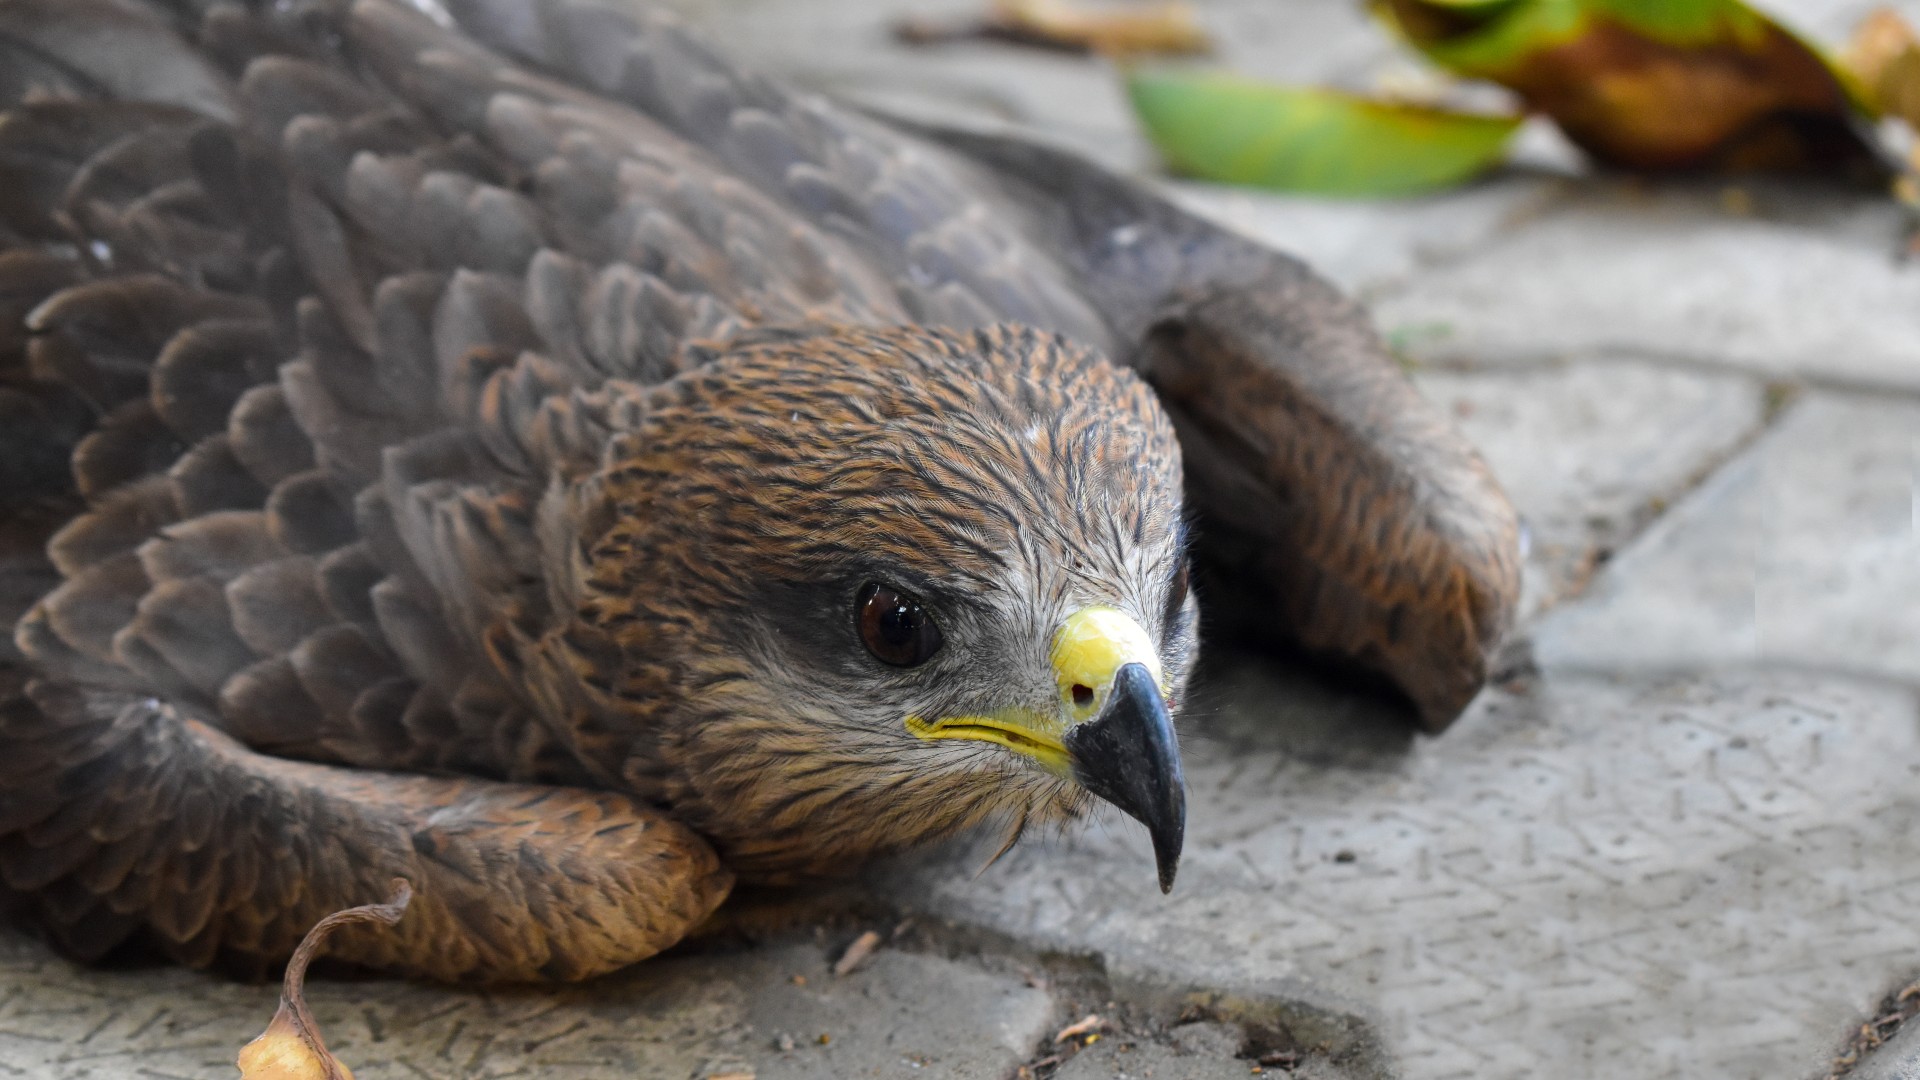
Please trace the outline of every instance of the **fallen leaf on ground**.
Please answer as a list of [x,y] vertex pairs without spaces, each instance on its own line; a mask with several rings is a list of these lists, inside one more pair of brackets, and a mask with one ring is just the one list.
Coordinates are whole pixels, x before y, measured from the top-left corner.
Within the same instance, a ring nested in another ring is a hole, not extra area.
[[1640,169],[1832,167],[1873,160],[1858,128],[1859,88],[1845,71],[1804,39],[1739,0],[1368,0],[1378,16],[1413,46],[1454,74],[1494,81],[1518,93],[1529,109],[1550,116],[1582,148],[1604,162]]
[[1859,26],[1839,60],[1856,77],[1871,108],[1883,116],[1900,119],[1910,128],[1902,169],[1892,183],[1892,193],[1910,214],[1909,233],[1902,252],[1909,258],[1920,256],[1920,36],[1902,16],[1885,7],[1872,12]]
[[1194,54],[1210,51],[1211,45],[1190,4],[1183,2],[1157,3],[1132,9],[1097,9],[1061,0],[997,0],[994,17],[1036,36],[1063,43],[1080,45],[1094,52],[1112,55],[1135,54]]
[[1127,92],[1153,143],[1175,171],[1204,179],[1299,192],[1353,196],[1406,195],[1454,185],[1481,172],[1499,160],[1522,118],[1454,112],[1429,106],[1376,100],[1321,88],[1279,86],[1219,73],[1141,70],[1127,76]]
[[940,24],[910,19],[895,26],[896,35],[913,44],[929,44],[976,38],[990,38],[1043,47],[1116,56],[1201,54],[1211,50],[1211,43],[1189,3],[1179,0],[1126,7],[1094,7],[1063,0],[996,0],[990,13],[979,19],[957,24]]
[[868,930],[855,939],[835,964],[832,970],[835,977],[843,977],[856,970],[867,961],[881,943],[881,936],[876,932]]
[[304,937],[286,968],[279,1006],[266,1031],[240,1050],[237,1061],[242,1080],[353,1080],[353,1072],[328,1051],[303,997],[306,970],[335,928],[356,923],[375,922],[391,925],[399,920],[411,898],[411,888],[405,881],[395,879],[393,896],[387,903],[362,906],[337,912],[319,921]]
[[1080,1020],[1064,1028],[1056,1034],[1054,1042],[1062,1042],[1101,1031],[1107,1027],[1107,1021],[1098,1014],[1090,1014]]
[[1871,13],[1860,25],[1840,57],[1841,62],[1857,77],[1869,102],[1881,114],[1897,117],[1920,129],[1920,38],[1907,21],[1891,9],[1882,8]]

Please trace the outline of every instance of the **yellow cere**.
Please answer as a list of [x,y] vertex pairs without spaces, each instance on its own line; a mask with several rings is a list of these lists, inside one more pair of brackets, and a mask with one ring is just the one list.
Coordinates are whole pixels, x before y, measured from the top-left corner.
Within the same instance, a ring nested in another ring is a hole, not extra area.
[[[1144,664],[1164,693],[1164,678],[1159,657],[1146,631],[1128,614],[1110,606],[1089,606],[1070,615],[1058,629],[1053,639],[1052,658],[1066,711],[1076,720],[1088,720],[1104,706],[1114,675],[1123,665],[1133,662]],[[1076,694],[1075,687],[1085,688]]]

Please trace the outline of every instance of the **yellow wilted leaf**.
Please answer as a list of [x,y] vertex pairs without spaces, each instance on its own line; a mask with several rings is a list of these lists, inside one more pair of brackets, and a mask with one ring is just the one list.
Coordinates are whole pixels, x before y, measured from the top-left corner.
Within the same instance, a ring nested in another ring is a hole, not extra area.
[[1202,53],[1210,50],[1210,43],[1189,4],[1181,2],[1158,3],[1135,9],[1095,9],[1061,0],[996,0],[995,15],[1008,26],[1049,41],[1109,55]]
[[411,898],[411,887],[403,880],[395,879],[393,897],[385,904],[366,905],[337,912],[321,920],[306,934],[287,966],[278,1009],[264,1033],[241,1049],[237,1061],[242,1080],[353,1080],[353,1072],[328,1051],[304,999],[304,973],[334,929],[351,923],[376,922],[391,925],[399,920]]
[[1860,24],[1840,58],[1842,63],[1853,72],[1870,98],[1871,104],[1883,114],[1897,117],[1920,128],[1920,35],[1899,14],[1883,7],[1873,12]]
[[985,38],[1056,49],[1098,53],[1111,56],[1200,54],[1211,50],[1212,44],[1186,0],[1167,0],[1146,4],[1089,6],[1073,0],[995,0],[989,13],[957,24],[911,19],[896,25],[896,35],[913,45]]

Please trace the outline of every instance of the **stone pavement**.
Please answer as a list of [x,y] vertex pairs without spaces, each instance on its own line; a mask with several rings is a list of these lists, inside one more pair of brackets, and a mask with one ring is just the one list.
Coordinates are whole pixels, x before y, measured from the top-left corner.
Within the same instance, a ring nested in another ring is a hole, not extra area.
[[[331,1041],[362,1077],[1004,1076],[1218,1078],[1264,1072],[1317,1077],[1817,1077],[1889,994],[1920,970],[1920,368],[1920,271],[1895,262],[1904,220],[1885,198],[1808,183],[1653,183],[1585,174],[1549,131],[1529,132],[1522,165],[1460,192],[1393,204],[1311,200],[1175,185],[1188,204],[1303,256],[1368,301],[1424,390],[1450,409],[1484,450],[1530,524],[1526,614],[1501,681],[1451,733],[1430,740],[1296,672],[1215,657],[1213,686],[1186,721],[1191,831],[1179,888],[1161,898],[1141,830],[1112,818],[1076,835],[1033,839],[976,878],[986,852],[964,848],[876,869],[852,910],[811,931],[754,932],[590,986],[557,992],[463,993],[378,982],[323,981],[315,1005]],[[1108,70],[1097,61],[979,44],[915,52],[890,44],[884,28],[899,14],[967,13],[981,0],[680,0],[738,52],[808,83],[919,117],[1021,124],[1127,169],[1151,166]],[[273,990],[177,971],[76,972],[15,934],[0,937],[0,1076],[216,1076],[272,1012]],[[1360,85],[1410,66],[1345,0],[1205,0],[1201,11],[1242,71]],[[1837,41],[1871,2],[1798,0],[1763,5]],[[1920,1024],[1861,1064],[1857,1077],[1920,1076]],[[887,939],[866,967],[836,980],[829,963],[869,925]],[[1091,1012],[1111,1021],[1103,1039],[1053,1042],[1055,1031]]]

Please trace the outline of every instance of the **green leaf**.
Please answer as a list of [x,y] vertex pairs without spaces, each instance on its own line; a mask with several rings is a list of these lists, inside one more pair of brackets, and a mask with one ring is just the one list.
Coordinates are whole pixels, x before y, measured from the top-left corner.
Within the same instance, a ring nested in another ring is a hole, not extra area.
[[1521,117],[1455,113],[1429,107],[1372,100],[1325,89],[1280,86],[1214,73],[1136,71],[1127,77],[1127,91],[1153,142],[1174,170],[1205,179],[1299,192],[1353,196],[1408,195],[1453,185],[1477,175],[1498,160]]

